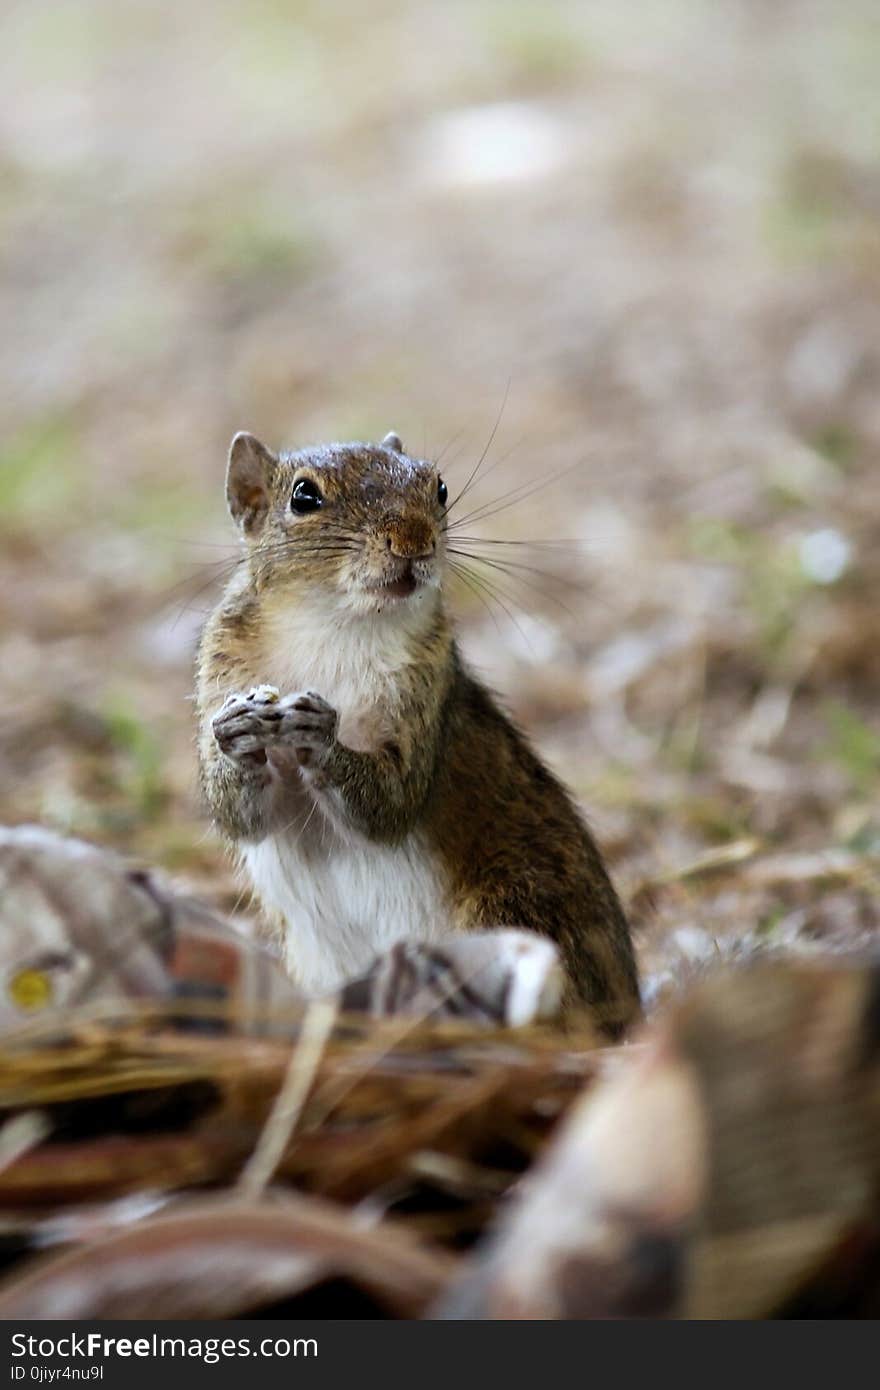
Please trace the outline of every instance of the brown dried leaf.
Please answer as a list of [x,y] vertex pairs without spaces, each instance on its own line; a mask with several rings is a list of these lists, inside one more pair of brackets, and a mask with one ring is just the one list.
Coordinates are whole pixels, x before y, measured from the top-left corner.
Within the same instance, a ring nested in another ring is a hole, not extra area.
[[215,1199],[204,1203],[189,1203],[162,1217],[142,1222],[132,1229],[39,1262],[0,1288],[0,1319],[60,1318],[213,1319],[240,1316],[283,1301],[294,1305],[296,1297],[326,1280],[343,1280],[374,1303],[378,1316],[415,1317],[443,1288],[456,1265],[450,1256],[423,1248],[403,1230],[390,1224],[366,1231],[340,1209],[314,1199],[287,1198],[283,1201],[257,1204]]

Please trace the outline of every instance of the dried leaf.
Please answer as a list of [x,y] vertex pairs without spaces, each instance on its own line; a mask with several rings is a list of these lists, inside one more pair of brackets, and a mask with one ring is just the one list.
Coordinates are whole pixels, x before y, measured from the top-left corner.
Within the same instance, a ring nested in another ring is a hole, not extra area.
[[294,1315],[296,1297],[325,1281],[344,1281],[372,1302],[378,1315],[414,1318],[444,1286],[455,1265],[451,1258],[437,1251],[427,1251],[400,1229],[365,1230],[343,1211],[315,1199],[287,1199],[262,1205],[225,1200],[186,1204],[159,1218],[140,1222],[134,1228],[37,1263],[26,1274],[0,1287],[0,1318],[18,1320],[48,1318],[219,1319],[250,1314],[283,1301]]

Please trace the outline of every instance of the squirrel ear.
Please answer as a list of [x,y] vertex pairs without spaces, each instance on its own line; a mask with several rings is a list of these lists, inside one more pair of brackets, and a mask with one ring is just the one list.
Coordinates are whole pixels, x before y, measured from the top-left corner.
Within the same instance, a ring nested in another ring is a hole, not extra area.
[[226,494],[229,510],[236,523],[246,532],[251,532],[261,524],[268,510],[269,502],[269,479],[278,459],[254,436],[246,432],[238,432],[231,442],[226,478]]
[[392,431],[387,434],[382,440],[381,446],[400,453],[404,453],[403,445],[399,435]]

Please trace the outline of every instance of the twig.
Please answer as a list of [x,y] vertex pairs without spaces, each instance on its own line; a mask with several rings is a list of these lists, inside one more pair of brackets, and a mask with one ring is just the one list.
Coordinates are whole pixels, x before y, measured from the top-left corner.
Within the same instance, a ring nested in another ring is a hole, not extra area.
[[42,1111],[30,1110],[13,1117],[0,1127],[0,1172],[11,1166],[31,1149],[37,1146],[47,1137],[51,1130],[48,1118]]
[[283,1156],[303,1107],[337,1016],[338,1006],[335,1000],[322,1001],[311,1003],[304,1016],[300,1037],[294,1049],[282,1084],[254,1151],[241,1173],[237,1185],[237,1195],[247,1199],[257,1199],[271,1180]]

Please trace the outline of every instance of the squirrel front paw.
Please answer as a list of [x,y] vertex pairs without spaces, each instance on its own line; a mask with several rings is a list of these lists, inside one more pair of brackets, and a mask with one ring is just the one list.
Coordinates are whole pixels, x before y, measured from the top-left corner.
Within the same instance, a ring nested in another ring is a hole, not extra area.
[[277,742],[293,748],[301,766],[309,766],[320,761],[322,756],[330,750],[336,739],[338,716],[336,710],[319,695],[310,691],[283,696],[277,706],[279,713]]
[[264,685],[252,689],[247,695],[231,693],[211,722],[214,736],[222,752],[235,761],[252,761],[274,748],[283,746],[293,749],[299,762],[305,765],[312,763],[317,755],[331,747],[336,735],[337,712],[315,692],[301,692],[280,697],[275,687]]

